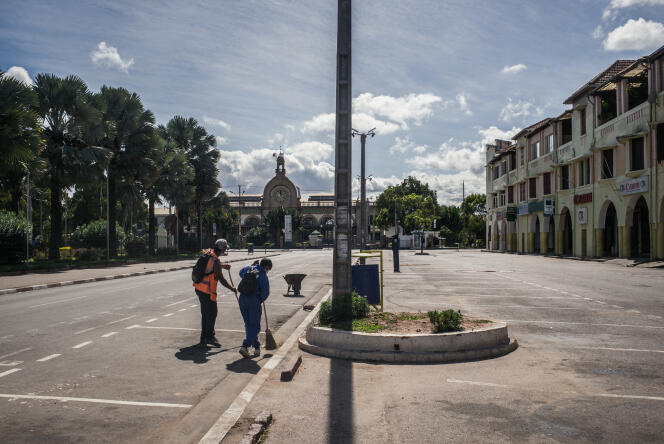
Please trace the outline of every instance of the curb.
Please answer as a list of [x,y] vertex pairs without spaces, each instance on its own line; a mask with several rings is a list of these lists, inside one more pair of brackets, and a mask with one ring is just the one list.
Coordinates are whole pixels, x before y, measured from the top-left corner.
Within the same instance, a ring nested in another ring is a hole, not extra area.
[[[175,271],[191,268],[191,264],[186,266],[172,267],[154,270],[139,272],[126,273],[93,278],[82,279],[45,284],[5,289],[0,289],[0,295],[4,295],[45,289],[87,283],[125,278],[166,272]],[[281,255],[279,253],[260,256],[256,256],[234,259],[225,262],[227,263],[239,262],[258,258],[266,258]]]
[[297,354],[297,356],[293,358],[288,362],[286,366],[287,370],[282,371],[280,380],[283,382],[287,382],[291,381],[294,377],[302,362],[301,354]]
[[267,412],[261,412],[254,420],[248,431],[240,442],[240,444],[254,444],[258,442],[267,428],[271,423],[273,418],[271,413]]

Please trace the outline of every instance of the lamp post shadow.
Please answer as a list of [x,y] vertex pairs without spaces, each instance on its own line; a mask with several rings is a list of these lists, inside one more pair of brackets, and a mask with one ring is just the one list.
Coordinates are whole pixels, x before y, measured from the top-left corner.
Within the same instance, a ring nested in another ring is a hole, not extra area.
[[339,359],[331,359],[330,364],[328,422],[327,431],[328,443],[333,444],[346,444],[354,442],[354,422],[353,399],[353,380],[352,361]]

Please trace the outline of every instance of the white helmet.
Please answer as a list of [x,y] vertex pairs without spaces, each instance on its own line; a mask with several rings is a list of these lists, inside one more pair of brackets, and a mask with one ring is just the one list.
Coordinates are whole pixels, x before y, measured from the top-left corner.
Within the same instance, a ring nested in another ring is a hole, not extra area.
[[224,239],[217,239],[214,245],[214,249],[221,252],[225,252],[228,248],[228,242]]

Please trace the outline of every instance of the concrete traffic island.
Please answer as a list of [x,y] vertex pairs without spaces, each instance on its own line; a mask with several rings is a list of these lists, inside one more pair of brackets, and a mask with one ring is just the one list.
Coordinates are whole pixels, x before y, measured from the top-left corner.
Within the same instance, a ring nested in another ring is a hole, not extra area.
[[509,338],[507,323],[495,322],[485,328],[445,333],[398,334],[390,333],[367,333],[335,329],[328,327],[311,325],[303,336],[299,338],[299,346],[303,351],[322,356],[333,358],[394,363],[443,363],[487,359],[502,356],[516,349],[518,344],[515,338]]

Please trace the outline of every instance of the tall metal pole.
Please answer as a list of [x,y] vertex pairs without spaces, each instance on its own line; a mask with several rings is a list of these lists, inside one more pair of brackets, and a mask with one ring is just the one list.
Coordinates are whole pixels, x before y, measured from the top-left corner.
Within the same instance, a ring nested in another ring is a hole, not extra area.
[[367,135],[373,137],[375,134],[374,128],[365,133],[362,133],[352,128],[352,136],[360,135],[361,144],[361,173],[360,180],[361,196],[359,206],[360,204],[360,219],[359,224],[360,228],[359,233],[360,247],[362,250],[366,249],[366,240],[367,236],[366,232],[368,223],[367,217],[366,198],[366,186],[365,163],[365,150]]
[[26,199],[26,258],[26,263],[28,262],[29,258],[30,231],[31,223],[31,210],[30,187],[30,175],[28,169],[27,174],[27,181],[26,188],[27,186]]
[[332,298],[336,301],[348,300],[352,291],[351,272],[351,219],[352,191],[351,110],[352,97],[351,80],[351,0],[338,0],[337,56],[336,91],[335,163],[335,229],[333,267],[333,291]]
[[242,210],[241,197],[241,185],[238,185],[238,210],[239,214],[238,221],[238,236],[239,248],[242,248],[242,243],[241,222],[241,214]]
[[107,203],[106,208],[107,212],[106,216],[107,216],[106,239],[106,244],[107,248],[106,255],[106,261],[108,262],[110,258],[110,237],[109,210],[110,206],[109,191],[109,182],[110,170],[107,170],[106,184],[107,198]]

